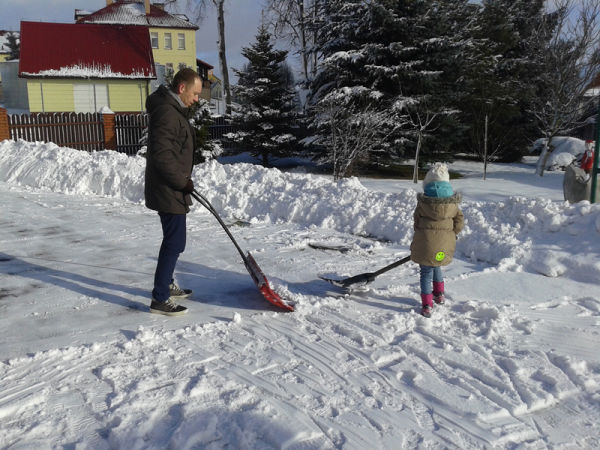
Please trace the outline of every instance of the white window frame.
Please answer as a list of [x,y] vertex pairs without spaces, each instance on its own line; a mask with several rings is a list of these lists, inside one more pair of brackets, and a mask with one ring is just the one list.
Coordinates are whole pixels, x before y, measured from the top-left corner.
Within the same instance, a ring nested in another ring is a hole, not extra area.
[[181,50],[185,50],[185,34],[183,33],[178,33],[178,49]]
[[159,47],[159,39],[158,32],[150,32],[151,47],[155,49],[158,49]]
[[164,36],[164,49],[172,50],[172,37],[170,32],[166,32]]

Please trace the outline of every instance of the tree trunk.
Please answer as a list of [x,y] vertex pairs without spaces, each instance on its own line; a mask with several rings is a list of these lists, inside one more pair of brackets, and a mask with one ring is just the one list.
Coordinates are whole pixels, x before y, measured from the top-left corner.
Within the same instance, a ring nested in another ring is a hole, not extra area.
[[224,0],[213,0],[218,12],[218,23],[219,45],[219,57],[220,67],[223,78],[223,87],[225,92],[226,110],[227,115],[231,113],[231,94],[228,71],[226,56],[225,31],[224,18]]
[[413,176],[413,183],[418,183],[418,177],[419,157],[421,146],[422,138],[422,134],[420,130],[418,133],[418,137],[417,148],[415,156],[415,162]]
[[552,152],[552,148],[551,144],[554,136],[552,135],[547,138],[544,146],[537,163],[536,172],[538,176],[543,176],[548,159]]
[[314,80],[316,76],[318,64],[318,55],[315,49],[317,45],[317,32],[315,24],[317,20],[318,14],[318,10],[320,6],[319,4],[319,0],[314,0],[313,8],[312,43],[313,47],[311,51],[312,55],[311,80]]
[[308,55],[307,51],[306,30],[305,12],[304,5],[304,0],[297,0],[298,4],[299,12],[299,16],[300,24],[299,22],[301,45],[301,52],[303,68],[304,75],[306,83],[308,80]]
[[546,164],[551,152],[549,151],[550,149],[551,138],[548,138],[545,143],[537,163],[536,171],[537,175],[542,176],[544,172]]
[[484,138],[484,163],[483,180],[486,180],[487,169],[488,155],[488,116],[487,113],[485,117]]

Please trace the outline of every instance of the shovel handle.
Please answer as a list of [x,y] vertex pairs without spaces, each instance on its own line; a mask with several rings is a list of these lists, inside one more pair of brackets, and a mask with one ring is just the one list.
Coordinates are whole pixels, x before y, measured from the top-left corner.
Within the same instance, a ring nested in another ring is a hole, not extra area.
[[411,260],[411,256],[409,255],[393,263],[378,270],[374,272],[373,273],[373,278],[396,267],[401,265]]
[[209,211],[217,220],[223,228],[235,246],[241,256],[243,261],[246,266],[248,266],[248,260],[244,253],[236,241],[226,225],[223,221],[207,198],[194,189],[192,193],[191,191],[191,196]]

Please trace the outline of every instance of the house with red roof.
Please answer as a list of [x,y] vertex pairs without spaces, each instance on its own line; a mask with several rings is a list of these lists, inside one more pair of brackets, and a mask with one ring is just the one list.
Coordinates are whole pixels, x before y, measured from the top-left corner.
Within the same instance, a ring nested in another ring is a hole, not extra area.
[[151,91],[150,82],[156,78],[155,64],[147,28],[131,25],[91,24],[87,25],[22,21],[21,26],[21,51],[19,65],[19,77],[26,80],[29,112],[96,112],[106,106],[115,112],[144,111],[146,98]]
[[[199,26],[194,25],[184,14],[172,14],[166,11],[162,3],[153,3],[149,0],[106,0],[106,6],[94,12],[89,12],[77,9],[75,11],[75,19],[77,24],[98,24],[125,25],[143,27],[147,29],[155,63],[164,66],[166,72],[174,73],[185,67],[189,67],[198,70],[196,59],[196,42],[195,33]],[[210,85],[207,84],[205,91],[210,92]],[[208,77],[203,79],[208,83]]]

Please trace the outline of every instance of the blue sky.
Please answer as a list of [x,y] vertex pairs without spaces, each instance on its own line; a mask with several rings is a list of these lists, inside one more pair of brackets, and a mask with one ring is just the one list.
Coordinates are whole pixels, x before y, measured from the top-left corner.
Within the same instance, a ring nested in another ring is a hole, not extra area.
[[[74,23],[74,9],[83,9],[93,12],[106,6],[106,0],[0,0],[0,30],[6,30],[17,31],[21,20],[70,23]],[[250,45],[254,40],[261,18],[261,0],[227,0],[225,13],[227,56],[230,73],[230,80],[234,81],[235,77],[230,68],[241,68],[247,60],[241,55],[241,48]],[[218,59],[216,14],[213,7],[208,7],[207,16],[199,25],[200,29],[197,33],[197,57],[214,66],[216,75],[220,77],[220,72]],[[185,13],[192,19],[193,14],[182,8],[179,12]],[[188,1],[182,0],[180,5],[185,6]]]

